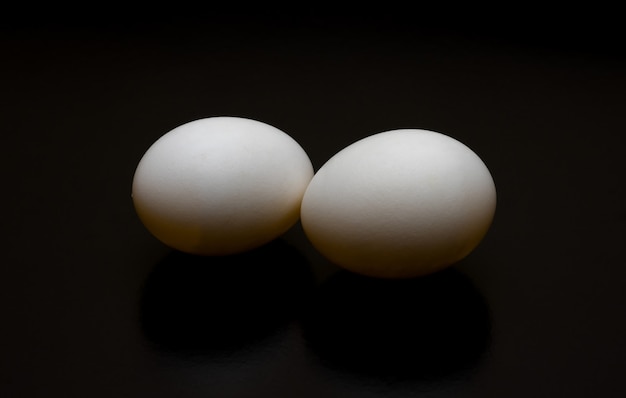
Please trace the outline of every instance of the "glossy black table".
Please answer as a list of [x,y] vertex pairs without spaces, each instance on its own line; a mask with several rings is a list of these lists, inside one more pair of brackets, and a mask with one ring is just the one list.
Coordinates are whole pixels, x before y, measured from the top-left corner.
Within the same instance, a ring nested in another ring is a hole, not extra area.
[[[163,13],[154,18],[104,16],[87,24],[70,18],[5,21],[1,43],[3,261],[0,266],[0,397],[464,397],[622,397],[626,395],[626,268],[623,254],[626,235],[626,197],[623,152],[626,100],[626,60],[615,30],[599,24],[593,33],[570,30],[576,23],[554,26],[544,20],[532,35],[506,23],[446,25],[443,17],[430,23],[395,14],[289,15],[228,13],[220,20]],[[464,260],[445,271],[415,280],[389,281],[359,277],[331,265],[310,246],[298,224],[277,241],[250,253],[221,259],[195,257],[174,252],[153,238],[136,218],[129,192],[136,162],[153,141],[176,126],[195,119],[220,115],[243,116],[270,123],[293,136],[308,153],[316,169],[342,148],[360,138],[386,130],[408,127],[431,129],[458,138],[478,153],[492,172],[498,191],[498,207],[493,226],[479,247]]]

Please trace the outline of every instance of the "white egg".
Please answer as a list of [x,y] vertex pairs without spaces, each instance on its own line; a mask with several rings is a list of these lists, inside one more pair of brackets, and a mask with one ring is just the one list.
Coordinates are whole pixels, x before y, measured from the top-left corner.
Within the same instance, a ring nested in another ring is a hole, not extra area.
[[480,158],[464,144],[444,134],[421,129],[401,129],[375,134],[356,142],[339,152],[318,170],[306,190],[301,207],[301,220],[304,231],[315,248],[332,262],[353,272],[375,277],[392,278],[408,278],[432,273],[459,261],[475,249],[489,229],[494,216],[496,204],[496,190],[491,174]]
[[166,245],[184,252],[202,255],[226,255],[246,251],[260,246],[278,237],[292,227],[298,220],[302,196],[313,175],[313,167],[306,153],[294,139],[279,129],[259,121],[235,117],[213,117],[197,120],[181,125],[159,138],[141,158],[134,175],[132,187],[132,197],[137,214],[147,229]]

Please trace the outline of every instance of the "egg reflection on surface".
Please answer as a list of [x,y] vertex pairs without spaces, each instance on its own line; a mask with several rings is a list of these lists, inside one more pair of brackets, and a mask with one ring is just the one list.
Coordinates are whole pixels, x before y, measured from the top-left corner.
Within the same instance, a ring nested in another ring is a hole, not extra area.
[[402,129],[379,133],[360,140],[340,151],[321,167],[311,181],[304,195],[301,208],[301,222],[306,235],[319,252],[336,264],[354,272],[374,277],[395,278],[408,278],[432,273],[459,261],[473,251],[490,228],[496,207],[496,190],[491,174],[481,159],[463,143],[441,133],[417,129]]
[[313,174],[312,165],[307,155],[297,142],[281,130],[259,121],[236,117],[213,117],[197,120],[181,125],[159,138],[142,157],[136,169],[132,186],[132,197],[138,216],[148,230],[166,245],[184,252],[200,255],[228,255],[256,248],[278,237],[297,222],[302,196]]

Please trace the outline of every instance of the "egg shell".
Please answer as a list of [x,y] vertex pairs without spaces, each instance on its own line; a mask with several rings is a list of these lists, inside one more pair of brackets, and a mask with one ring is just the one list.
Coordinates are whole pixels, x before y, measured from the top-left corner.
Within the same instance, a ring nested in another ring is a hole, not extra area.
[[464,258],[479,244],[490,227],[495,213],[496,191],[493,179],[485,164],[470,148],[452,137],[433,131],[417,129],[399,129],[376,134],[357,141],[339,152],[318,170],[306,190],[301,207],[301,221],[305,234],[320,253],[336,264],[354,272],[374,277],[393,278],[407,278],[433,273]]
[[153,143],[140,160],[133,177],[132,196],[137,214],[147,229],[157,238],[167,245],[183,252],[202,255],[226,255],[246,251],[260,246],[280,236],[298,221],[301,200],[305,190],[313,175],[313,167],[303,148],[291,137],[281,130],[262,122],[245,118],[220,116],[196,120],[182,125],[170,131]]

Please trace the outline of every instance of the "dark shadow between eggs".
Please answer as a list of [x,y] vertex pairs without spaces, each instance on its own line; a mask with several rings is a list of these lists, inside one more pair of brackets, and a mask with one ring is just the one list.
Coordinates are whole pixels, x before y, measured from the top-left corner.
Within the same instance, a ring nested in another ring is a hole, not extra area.
[[299,251],[280,238],[262,247],[242,254],[220,257],[207,257],[191,255],[176,251],[171,252],[156,265],[145,281],[140,304],[140,323],[145,338],[156,351],[184,357],[203,355],[217,358],[230,356],[253,349],[275,335],[295,317],[313,285],[313,277],[308,263]]
[[413,279],[399,280],[377,279],[358,275],[345,271],[340,271],[323,284],[312,299],[303,323],[303,334],[310,350],[325,368],[358,378],[387,383],[417,382],[423,385],[461,377],[477,365],[489,347],[491,326],[489,309],[484,299],[466,276],[453,267],[430,275]]

